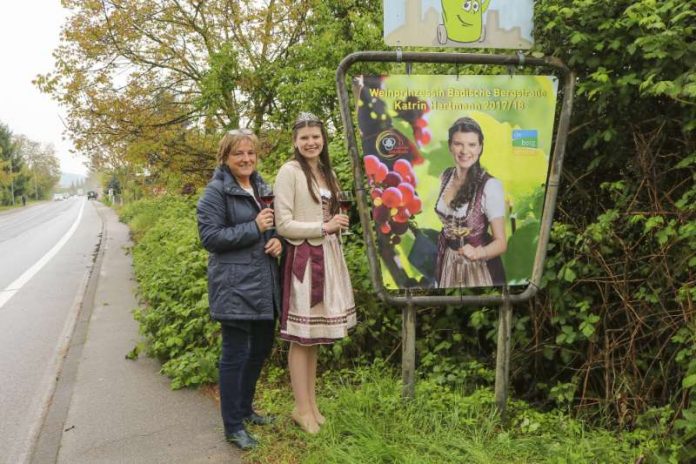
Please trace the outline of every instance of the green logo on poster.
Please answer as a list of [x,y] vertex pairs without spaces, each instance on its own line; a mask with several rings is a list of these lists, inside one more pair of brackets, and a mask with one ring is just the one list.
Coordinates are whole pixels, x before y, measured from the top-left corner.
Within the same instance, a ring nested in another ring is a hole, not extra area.
[[538,130],[512,130],[512,144],[513,148],[523,148],[534,149],[538,148]]

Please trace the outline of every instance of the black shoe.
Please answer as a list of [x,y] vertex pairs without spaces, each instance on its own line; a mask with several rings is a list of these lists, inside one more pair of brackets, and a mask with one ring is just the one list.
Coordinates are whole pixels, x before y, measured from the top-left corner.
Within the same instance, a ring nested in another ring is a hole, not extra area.
[[271,424],[275,421],[275,417],[270,415],[265,415],[265,416],[257,414],[256,412],[252,412],[249,416],[244,419],[245,422],[255,425],[267,425]]
[[254,448],[258,445],[258,441],[249,434],[248,434],[246,430],[242,429],[225,436],[226,440],[230,443],[235,445],[242,450],[249,450]]

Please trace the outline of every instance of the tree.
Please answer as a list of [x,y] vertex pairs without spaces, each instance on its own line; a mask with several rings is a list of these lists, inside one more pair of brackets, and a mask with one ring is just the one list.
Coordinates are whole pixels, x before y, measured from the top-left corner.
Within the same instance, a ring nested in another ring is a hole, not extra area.
[[26,136],[20,135],[14,138],[16,148],[19,154],[25,162],[25,167],[23,176],[26,180],[24,185],[22,194],[35,199],[46,199],[60,179],[60,164],[52,144],[44,145],[29,139]]
[[78,149],[89,155],[93,167],[115,169],[131,163],[134,173],[144,168],[163,176],[170,174],[207,176],[220,130],[244,124],[260,130],[274,101],[271,74],[275,63],[283,63],[290,47],[303,35],[307,0],[234,1],[161,0],[145,2],[135,0],[115,1],[66,0],[64,4],[75,12],[63,31],[61,44],[56,51],[56,67],[53,73],[39,77],[36,82],[43,91],[51,94],[68,108],[68,131]]
[[10,169],[10,159],[13,148],[11,141],[12,135],[8,128],[4,124],[0,123],[0,185],[4,193],[4,190],[10,183],[11,174]]
[[16,196],[23,195],[26,178],[24,171],[24,161],[19,153],[11,131],[5,125],[0,123],[0,167],[2,171],[0,179],[0,185],[3,189],[0,193],[0,204],[7,205],[14,205]]

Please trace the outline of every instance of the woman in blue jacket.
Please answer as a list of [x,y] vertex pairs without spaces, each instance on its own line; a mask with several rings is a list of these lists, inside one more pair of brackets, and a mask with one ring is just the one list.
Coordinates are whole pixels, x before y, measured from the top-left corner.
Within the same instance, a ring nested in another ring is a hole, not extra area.
[[219,366],[219,381],[222,417],[227,440],[242,449],[251,449],[258,443],[245,429],[244,422],[262,425],[272,422],[272,417],[259,415],[251,408],[256,385],[263,363],[270,353],[274,337],[275,318],[280,309],[279,278],[277,259],[282,251],[281,241],[273,235],[273,210],[261,207],[257,197],[268,187],[256,170],[258,138],[248,129],[237,129],[227,133],[220,142],[217,156],[218,166],[197,207],[198,228],[203,247],[210,252],[208,264],[208,292],[211,318],[221,322],[222,334],[222,351]]

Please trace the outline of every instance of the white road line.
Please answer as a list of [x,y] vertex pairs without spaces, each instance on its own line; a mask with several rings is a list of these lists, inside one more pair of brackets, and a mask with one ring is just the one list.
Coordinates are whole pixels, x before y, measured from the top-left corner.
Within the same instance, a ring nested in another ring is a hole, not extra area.
[[40,259],[19,277],[0,292],[0,309],[37,273],[55,256],[76,231],[82,217],[86,202],[83,198],[78,216],[72,226],[62,238]]

